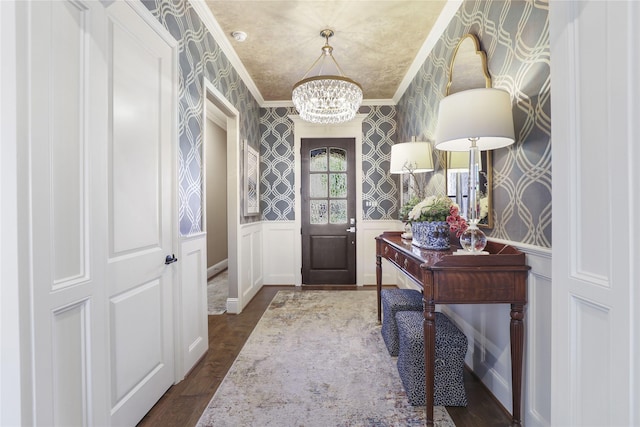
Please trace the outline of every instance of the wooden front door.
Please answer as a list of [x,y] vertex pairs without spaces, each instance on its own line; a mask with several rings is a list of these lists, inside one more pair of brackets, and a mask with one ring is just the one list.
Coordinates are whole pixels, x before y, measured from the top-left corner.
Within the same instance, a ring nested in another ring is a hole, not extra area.
[[355,138],[319,139],[301,139],[302,233],[302,284],[356,284],[356,237],[355,216],[356,210],[355,201],[356,197],[355,182]]

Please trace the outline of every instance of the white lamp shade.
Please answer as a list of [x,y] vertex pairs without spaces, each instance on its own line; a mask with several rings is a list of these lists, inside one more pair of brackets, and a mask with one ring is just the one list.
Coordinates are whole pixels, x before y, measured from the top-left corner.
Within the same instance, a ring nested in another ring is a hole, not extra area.
[[447,153],[447,170],[450,171],[460,172],[464,172],[468,171],[469,163],[469,155],[467,151],[463,152],[451,152]]
[[413,172],[414,173],[428,172],[434,170],[431,146],[429,142],[408,142],[393,145],[391,148],[391,158],[390,173],[396,174]]
[[447,96],[440,101],[435,145],[437,149],[448,151],[468,151],[471,146],[470,138],[477,138],[476,144],[479,150],[490,150],[504,147],[511,144],[515,141],[511,103],[509,94],[502,90],[491,88],[481,88],[463,91]]
[[[467,172],[469,168],[469,155],[468,151],[452,151],[447,153],[447,170],[455,172]],[[483,170],[482,160],[479,156],[477,160],[478,166],[478,170],[481,171]]]

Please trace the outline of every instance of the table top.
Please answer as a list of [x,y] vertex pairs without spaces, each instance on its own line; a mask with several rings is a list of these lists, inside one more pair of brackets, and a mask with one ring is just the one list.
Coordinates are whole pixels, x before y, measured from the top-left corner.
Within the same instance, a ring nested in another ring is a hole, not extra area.
[[432,270],[451,268],[498,267],[503,266],[523,267],[529,269],[525,262],[525,254],[512,246],[495,242],[488,241],[485,251],[490,253],[487,255],[453,255],[461,247],[454,243],[449,250],[430,250],[419,248],[411,244],[411,240],[406,240],[401,238],[402,232],[385,232],[375,239],[384,242],[400,251],[405,255],[420,261],[422,263],[421,267]]

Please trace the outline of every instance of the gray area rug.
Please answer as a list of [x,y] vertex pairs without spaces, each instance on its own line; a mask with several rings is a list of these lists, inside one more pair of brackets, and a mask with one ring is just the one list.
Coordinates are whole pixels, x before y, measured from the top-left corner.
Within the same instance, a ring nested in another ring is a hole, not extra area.
[[[198,427],[255,426],[303,426],[307,427],[350,426],[419,426],[425,424],[425,406],[412,407],[408,402],[396,368],[396,359],[389,356],[381,336],[376,313],[376,293],[372,291],[279,291],[252,333],[198,422]],[[436,425],[442,427],[456,427],[443,406],[434,408]]]
[[207,289],[208,315],[216,315],[226,313],[226,304],[228,296],[228,271],[226,270],[211,278],[208,282]]

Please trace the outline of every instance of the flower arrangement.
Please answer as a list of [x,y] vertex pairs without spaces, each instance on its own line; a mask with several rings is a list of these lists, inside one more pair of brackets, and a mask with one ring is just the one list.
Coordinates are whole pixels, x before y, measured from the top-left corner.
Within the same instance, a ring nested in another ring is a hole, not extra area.
[[408,217],[408,216],[411,211],[420,201],[419,197],[413,196],[402,206],[399,212],[399,217],[397,218],[401,221],[405,223],[409,223],[411,222]]
[[413,206],[407,216],[406,222],[441,222],[446,221],[449,225],[452,232],[455,232],[458,238],[468,227],[466,221],[459,214],[459,206],[452,201],[449,197],[443,196],[437,196],[431,195]]

